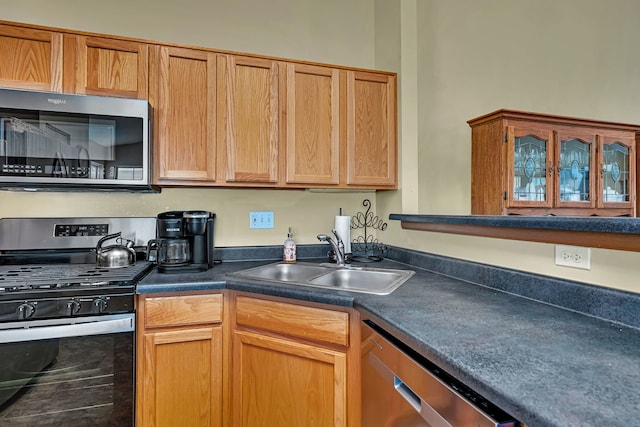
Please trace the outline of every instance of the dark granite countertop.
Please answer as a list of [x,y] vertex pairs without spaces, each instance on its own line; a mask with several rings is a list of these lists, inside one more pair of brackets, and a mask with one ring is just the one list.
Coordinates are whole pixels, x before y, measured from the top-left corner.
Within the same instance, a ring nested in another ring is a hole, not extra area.
[[226,262],[202,273],[171,275],[152,272],[138,286],[138,293],[167,292],[224,288],[345,306],[352,306],[437,365],[530,427],[543,426],[634,426],[640,418],[640,329],[603,320],[484,286],[474,284],[390,260],[385,260],[374,267],[412,268],[417,274],[390,295],[380,296],[291,285],[281,285],[246,281],[224,276],[229,273],[275,261]]

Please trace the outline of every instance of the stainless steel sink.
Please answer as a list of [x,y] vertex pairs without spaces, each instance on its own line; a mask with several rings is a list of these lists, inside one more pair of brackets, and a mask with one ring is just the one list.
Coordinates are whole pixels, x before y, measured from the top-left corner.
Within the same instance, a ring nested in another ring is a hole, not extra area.
[[263,280],[273,282],[285,283],[324,288],[382,295],[389,294],[414,275],[414,271],[390,269],[359,267],[340,267],[330,264],[298,263],[293,264],[277,263],[240,271],[229,275],[236,277],[253,280]]
[[391,292],[403,283],[415,273],[413,271],[403,270],[363,269],[340,269],[316,278],[310,281],[311,285],[326,287],[338,288],[351,291],[372,293],[377,294],[387,294]]
[[241,271],[233,274],[235,276],[272,281],[285,282],[303,282],[311,279],[334,270],[329,267],[324,267],[318,264],[300,263],[289,264],[285,263],[276,263]]

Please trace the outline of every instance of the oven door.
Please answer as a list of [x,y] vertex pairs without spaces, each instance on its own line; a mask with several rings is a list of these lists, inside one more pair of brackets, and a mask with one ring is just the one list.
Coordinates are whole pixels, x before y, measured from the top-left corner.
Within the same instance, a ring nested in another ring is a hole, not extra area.
[[83,425],[106,426],[133,426],[134,416],[134,313],[127,314],[5,323],[0,324],[0,352],[2,359],[0,366],[0,426],[44,426]]

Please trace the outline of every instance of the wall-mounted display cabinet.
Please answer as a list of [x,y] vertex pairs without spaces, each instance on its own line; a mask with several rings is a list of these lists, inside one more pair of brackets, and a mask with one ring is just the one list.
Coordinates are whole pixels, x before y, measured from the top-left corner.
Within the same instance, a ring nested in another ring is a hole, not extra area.
[[94,34],[0,21],[0,87],[95,95],[148,99],[154,111],[154,182],[161,186],[214,186],[237,187],[397,189],[397,81],[395,73],[358,69],[222,51],[113,36]]
[[636,133],[640,131],[640,125],[633,125],[508,110],[500,110],[468,121],[472,129],[472,152],[471,213],[481,215],[507,215],[628,216],[636,216]]

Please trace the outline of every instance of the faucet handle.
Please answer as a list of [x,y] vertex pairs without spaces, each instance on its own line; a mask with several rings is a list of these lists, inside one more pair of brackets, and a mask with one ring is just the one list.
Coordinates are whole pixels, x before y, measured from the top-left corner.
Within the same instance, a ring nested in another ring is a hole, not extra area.
[[343,244],[343,242],[339,235],[338,234],[336,229],[332,229],[332,232],[336,239],[336,242],[339,244]]

